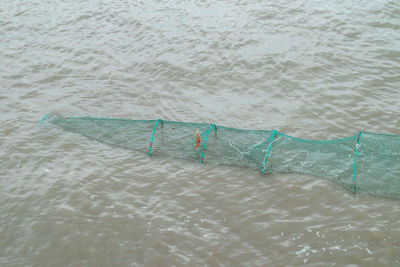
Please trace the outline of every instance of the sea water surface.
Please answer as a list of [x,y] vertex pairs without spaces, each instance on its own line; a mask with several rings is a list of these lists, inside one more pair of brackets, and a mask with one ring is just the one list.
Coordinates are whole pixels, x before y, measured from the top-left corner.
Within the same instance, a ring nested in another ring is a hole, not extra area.
[[144,154],[110,146],[39,123],[48,112],[69,116],[88,116],[204,122],[245,129],[274,129],[301,138],[326,140],[352,136],[361,130],[400,135],[400,2],[396,0],[320,1],[313,0],[277,1],[244,0],[240,1],[209,1],[205,0],[173,1],[106,1],[2,0],[0,7],[0,266],[344,266],[400,266],[400,200],[379,197],[354,195],[340,186],[325,180],[294,174],[261,175],[253,170],[158,157],[148,157]]

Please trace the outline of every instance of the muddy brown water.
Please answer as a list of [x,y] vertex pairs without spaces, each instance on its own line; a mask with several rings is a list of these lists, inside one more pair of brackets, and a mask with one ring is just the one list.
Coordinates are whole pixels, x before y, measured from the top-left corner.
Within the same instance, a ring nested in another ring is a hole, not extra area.
[[105,145],[84,137],[39,124],[42,117],[50,112],[73,116],[113,117],[203,122],[248,129],[275,129],[301,138],[326,140],[352,136],[361,130],[383,133],[400,134],[400,1],[274,1],[142,1],[4,1],[0,5],[0,266],[299,266],[400,266],[400,200],[372,196],[356,196],[338,185],[321,179],[293,174],[262,175],[252,170],[157,157]]

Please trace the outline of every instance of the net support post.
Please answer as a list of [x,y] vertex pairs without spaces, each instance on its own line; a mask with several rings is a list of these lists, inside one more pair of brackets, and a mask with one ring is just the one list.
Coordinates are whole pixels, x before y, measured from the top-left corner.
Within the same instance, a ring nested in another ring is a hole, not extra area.
[[277,133],[277,131],[278,130],[274,129],[271,137],[271,140],[268,146],[266,155],[264,161],[264,166],[262,170],[262,174],[265,174],[265,170],[270,153],[271,147],[274,141],[274,138]]
[[200,163],[204,162],[203,161],[203,159],[205,152],[207,142],[210,132],[214,126],[216,129],[216,125],[214,124],[212,124],[209,128],[207,134],[203,147],[202,154],[200,159]]
[[156,121],[152,136],[149,149],[148,154],[149,157],[151,154],[153,143],[155,135],[157,128],[158,125],[161,120],[160,118]]
[[356,146],[354,160],[354,176],[353,185],[353,189],[354,195],[357,191],[357,186],[356,181],[357,183],[356,168],[357,154],[360,147],[361,146],[360,141],[362,133],[361,130],[358,136]]

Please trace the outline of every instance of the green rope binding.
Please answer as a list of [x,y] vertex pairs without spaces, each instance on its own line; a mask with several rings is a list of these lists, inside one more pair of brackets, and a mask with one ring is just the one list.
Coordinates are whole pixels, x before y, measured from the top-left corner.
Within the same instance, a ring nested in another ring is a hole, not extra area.
[[213,124],[209,127],[207,134],[203,147],[203,149],[202,154],[200,159],[200,163],[202,163],[206,147],[206,145],[209,135],[210,132],[213,127],[217,127],[215,126],[217,125]]
[[360,131],[357,141],[355,154],[354,161],[354,182],[353,180],[354,185],[353,190],[355,194],[357,190],[356,181],[356,165],[357,153],[360,146],[360,140],[362,132]]
[[274,141],[274,136],[275,136],[277,132],[278,131],[274,129],[273,132],[273,133],[271,137],[271,142],[270,142],[268,147],[266,156],[264,162],[264,166],[262,172],[262,174],[265,174],[265,168],[267,164],[268,157],[269,157],[272,144]]
[[46,114],[41,121],[40,125],[42,125],[44,122],[48,114]]
[[152,155],[151,154],[153,143],[156,131],[158,124],[161,119],[159,118],[156,122],[153,133],[151,141],[150,146],[148,153],[148,156]]

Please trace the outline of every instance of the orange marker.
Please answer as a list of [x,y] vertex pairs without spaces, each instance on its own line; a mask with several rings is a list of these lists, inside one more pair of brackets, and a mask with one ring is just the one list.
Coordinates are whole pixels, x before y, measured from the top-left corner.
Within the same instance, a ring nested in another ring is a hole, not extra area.
[[196,135],[196,144],[195,148],[199,147],[199,145],[201,141],[199,135],[198,129],[197,128]]

